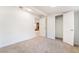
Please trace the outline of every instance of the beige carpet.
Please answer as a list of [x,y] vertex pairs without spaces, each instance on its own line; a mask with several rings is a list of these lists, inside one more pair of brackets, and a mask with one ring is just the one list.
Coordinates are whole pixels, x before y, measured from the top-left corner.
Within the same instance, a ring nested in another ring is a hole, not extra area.
[[58,40],[48,39],[47,39],[43,37],[37,37],[35,38],[21,42],[15,44],[2,48],[0,48],[0,52],[4,53],[2,52],[9,53],[56,53],[59,52],[57,53],[61,52],[59,53],[70,52],[79,52],[79,47],[72,47],[72,46]]

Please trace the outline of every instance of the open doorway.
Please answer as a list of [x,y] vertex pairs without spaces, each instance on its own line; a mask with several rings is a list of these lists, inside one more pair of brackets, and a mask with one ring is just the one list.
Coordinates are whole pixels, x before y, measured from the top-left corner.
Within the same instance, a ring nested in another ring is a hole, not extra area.
[[36,25],[35,31],[39,31],[39,22],[37,22]]
[[36,36],[39,36],[40,35],[39,30],[39,19],[37,18],[35,18],[35,30]]
[[59,16],[55,16],[55,39],[60,40],[62,41],[63,39],[63,15],[57,15]]

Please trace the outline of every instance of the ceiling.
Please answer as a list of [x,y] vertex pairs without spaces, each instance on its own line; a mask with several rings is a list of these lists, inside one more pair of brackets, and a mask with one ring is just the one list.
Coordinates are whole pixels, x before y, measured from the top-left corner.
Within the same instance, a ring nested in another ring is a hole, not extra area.
[[44,6],[36,6],[34,7],[46,13],[47,14],[52,14],[65,12],[72,10],[68,7],[56,7]]
[[79,10],[79,6],[58,6],[54,7],[50,6],[26,6],[29,8],[33,9],[34,13],[38,15],[45,15],[54,14],[63,13],[73,10],[78,11]]

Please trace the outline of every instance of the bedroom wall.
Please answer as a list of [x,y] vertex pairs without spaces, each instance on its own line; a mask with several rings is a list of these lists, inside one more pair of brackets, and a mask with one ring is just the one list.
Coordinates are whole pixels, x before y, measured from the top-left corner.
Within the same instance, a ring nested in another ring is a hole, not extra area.
[[35,36],[34,27],[34,16],[27,12],[23,11],[17,7],[0,7],[0,47],[3,47],[11,44],[15,44],[14,43],[26,40],[33,38]]

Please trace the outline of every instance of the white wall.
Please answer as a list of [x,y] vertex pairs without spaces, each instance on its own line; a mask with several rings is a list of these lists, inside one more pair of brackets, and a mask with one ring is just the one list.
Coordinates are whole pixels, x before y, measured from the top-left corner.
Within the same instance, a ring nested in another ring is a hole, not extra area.
[[29,39],[33,38],[35,36],[34,29],[34,16],[30,14],[27,12],[21,10],[16,7],[0,7],[0,47],[3,47],[17,42]]
[[39,21],[39,28],[40,34],[41,36],[45,36],[46,34],[46,29],[45,28],[46,26],[45,21],[46,23],[45,19],[46,21],[45,17],[41,17]]
[[63,16],[61,15],[59,15],[55,17],[55,37],[63,38]]
[[55,39],[55,16],[54,15],[50,15],[48,16],[47,25],[47,37],[53,39]]
[[65,13],[63,16],[63,41],[71,45],[74,45],[74,11],[72,11]]
[[75,18],[74,22],[75,20],[74,25],[74,44],[79,45],[79,11],[75,11],[74,16],[75,14],[75,16],[74,20]]

